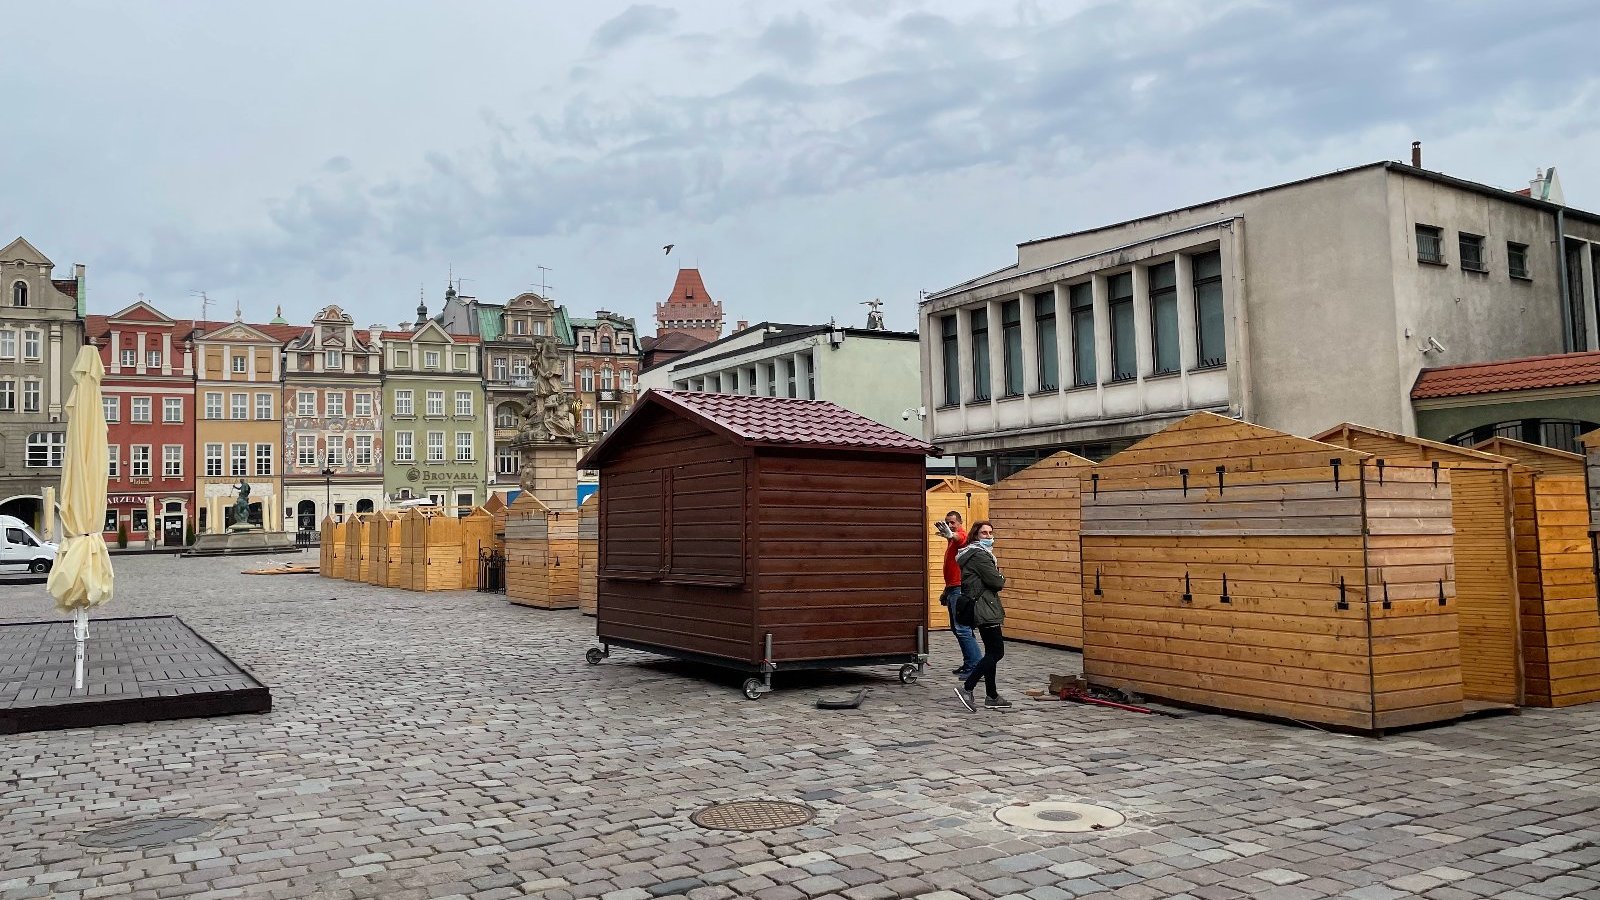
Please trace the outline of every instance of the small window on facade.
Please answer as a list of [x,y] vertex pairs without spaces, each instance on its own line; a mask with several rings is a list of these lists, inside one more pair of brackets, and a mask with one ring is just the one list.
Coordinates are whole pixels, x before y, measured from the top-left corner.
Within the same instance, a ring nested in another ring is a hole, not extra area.
[[157,369],[162,368],[162,356],[160,350],[151,350],[147,352],[147,367]]
[[120,417],[120,398],[116,396],[112,395],[102,397],[104,418],[109,423],[115,423],[119,421]]
[[1226,364],[1223,292],[1220,251],[1195,255],[1192,260],[1194,297],[1197,335],[1198,364],[1202,367],[1214,367]]
[[1514,242],[1507,242],[1508,275],[1513,278],[1524,279],[1531,279],[1527,262],[1528,245]]
[[941,361],[944,393],[943,401],[946,406],[955,406],[960,404],[960,379],[958,333],[958,322],[955,315],[947,315],[940,318]]
[[132,349],[123,349],[120,354],[120,366],[127,368],[134,368],[137,364],[137,351]]
[[29,305],[28,298],[28,287],[26,283],[22,281],[18,281],[13,284],[12,291],[12,305],[15,307],[26,307]]
[[1175,264],[1170,262],[1152,267],[1149,271],[1149,288],[1154,365],[1153,370],[1156,375],[1177,372],[1180,364],[1179,353],[1179,320],[1177,306],[1176,273]]
[[599,342],[600,352],[603,353],[608,354],[612,352],[612,340],[608,337],[601,337]]
[[1003,383],[1003,396],[1010,397],[1022,395],[1023,389],[1021,321],[1020,300],[1012,299],[1001,304],[1002,321]]
[[1069,307],[1071,318],[1071,336],[1073,352],[1073,385],[1081,387],[1095,384],[1098,379],[1094,326],[1093,287],[1091,282],[1084,282],[1069,287]]
[[247,357],[242,354],[234,354],[231,360],[231,369],[233,373],[247,373]]
[[1442,244],[1442,228],[1418,224],[1415,228],[1417,247],[1418,261],[1423,263],[1438,264],[1444,264]]
[[1055,297],[1053,291],[1033,295],[1037,361],[1038,391],[1055,391],[1059,384],[1058,347],[1056,330]]
[[524,320],[520,319],[513,320],[513,334],[520,335],[526,334],[526,324]]
[[1137,358],[1132,273],[1123,273],[1108,277],[1107,283],[1112,345],[1112,381],[1131,380],[1137,376]]
[[986,401],[990,399],[991,390],[990,361],[988,343],[988,318],[986,309],[977,309],[970,312],[970,324],[972,346],[971,353],[973,364],[973,389],[972,396],[975,401]]
[[1465,233],[1458,233],[1458,242],[1460,265],[1463,270],[1477,272],[1487,272],[1487,267],[1484,255],[1484,240],[1482,236]]
[[325,369],[330,370],[339,370],[343,368],[342,350],[327,350],[325,354]]
[[535,322],[534,331],[535,335],[542,336],[546,334],[546,329],[544,321],[539,321]]

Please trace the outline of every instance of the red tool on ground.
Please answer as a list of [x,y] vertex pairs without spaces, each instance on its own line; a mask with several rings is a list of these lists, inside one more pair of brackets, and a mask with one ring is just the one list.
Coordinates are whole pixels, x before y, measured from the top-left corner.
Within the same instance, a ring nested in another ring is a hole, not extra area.
[[1180,714],[1129,704],[1121,703],[1096,697],[1080,689],[1068,688],[1062,690],[1058,695],[1061,700],[1099,706],[1137,713],[1165,716],[1175,718],[1182,718]]

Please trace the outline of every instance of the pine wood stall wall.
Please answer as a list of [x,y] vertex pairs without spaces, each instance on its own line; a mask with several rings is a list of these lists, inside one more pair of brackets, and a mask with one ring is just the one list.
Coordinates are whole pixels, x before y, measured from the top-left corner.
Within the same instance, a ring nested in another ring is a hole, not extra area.
[[345,564],[344,577],[346,581],[368,582],[370,573],[370,562],[368,558],[369,523],[372,513],[359,513],[350,516],[346,521],[345,544]]
[[1586,475],[1591,534],[1600,533],[1600,429],[1583,435],[1580,440],[1585,448],[1586,458]]
[[409,572],[404,563],[403,556],[401,517],[403,513],[398,511],[381,511],[375,514],[373,522],[374,539],[379,543],[374,573],[381,585],[393,588],[403,587],[409,580]]
[[325,578],[343,579],[345,548],[345,523],[335,522],[331,515],[325,518],[321,526],[321,551],[319,563],[319,574]]
[[989,487],[981,482],[960,476],[944,476],[926,492],[926,518],[928,541],[928,615],[930,627],[946,629],[950,626],[949,611],[938,602],[945,588],[943,573],[943,560],[948,541],[938,535],[933,526],[953,510],[962,514],[964,526],[989,517]]
[[1501,704],[1523,703],[1523,660],[1521,645],[1516,543],[1511,459],[1479,451],[1344,423],[1312,439],[1361,451],[1387,463],[1428,466],[1436,463],[1451,470],[1454,552],[1464,697],[1469,700]]
[[1513,471],[1518,539],[1519,590],[1521,595],[1527,703],[1535,706],[1564,707],[1600,700],[1600,610],[1597,594],[1581,456],[1498,437],[1477,445],[1478,449],[1515,458],[1519,464]]
[[589,497],[580,507],[578,531],[579,553],[579,609],[583,615],[596,616],[599,546],[599,514],[600,502],[597,494]]
[[480,552],[493,551],[496,547],[494,528],[495,521],[493,513],[485,506],[479,506],[466,517],[460,520],[462,565],[460,575],[459,590],[475,590],[479,585],[480,567]]
[[1007,583],[1001,597],[1006,612],[1005,637],[1077,649],[1083,646],[1083,614],[1081,592],[1081,479],[1093,462],[1068,452],[1060,452],[1004,479],[989,491],[989,516],[993,522]]
[[1386,464],[1381,478],[1368,454],[1295,437],[1208,413],[1198,413],[1087,470],[1082,490],[1083,530],[1084,669],[1090,680],[1180,702],[1362,730],[1375,730],[1456,718],[1464,711],[1454,592],[1449,470]]
[[401,534],[401,543],[399,567],[402,573],[402,587],[415,591],[458,590],[461,582],[462,554],[462,538],[459,520],[453,515],[438,509],[423,509],[413,508],[404,513],[398,524]]

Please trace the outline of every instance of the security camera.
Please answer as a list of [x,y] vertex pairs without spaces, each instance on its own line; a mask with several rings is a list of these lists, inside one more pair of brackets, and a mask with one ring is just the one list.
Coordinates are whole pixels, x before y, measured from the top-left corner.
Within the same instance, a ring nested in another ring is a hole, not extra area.
[[911,410],[908,409],[902,412],[902,421],[909,421],[911,414]]
[[1422,349],[1423,353],[1437,352],[1442,353],[1446,351],[1446,348],[1438,342],[1435,338],[1430,336],[1426,340],[1425,345]]

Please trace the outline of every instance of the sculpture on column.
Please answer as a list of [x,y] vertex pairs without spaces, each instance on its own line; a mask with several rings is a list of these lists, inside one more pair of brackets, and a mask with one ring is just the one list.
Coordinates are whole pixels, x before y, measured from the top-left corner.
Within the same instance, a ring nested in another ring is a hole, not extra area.
[[869,309],[866,329],[884,331],[886,327],[884,316],[880,309],[884,302],[879,299],[875,298],[869,301],[863,301],[861,305],[867,305]]
[[240,482],[236,485],[237,497],[232,507],[234,515],[234,524],[230,527],[235,530],[241,530],[251,527],[249,520],[249,512],[251,488],[242,476]]
[[524,409],[519,425],[518,440],[538,442],[568,442],[577,443],[576,398],[564,389],[562,366],[553,339],[546,339],[538,342],[532,361],[533,388],[524,401]]

